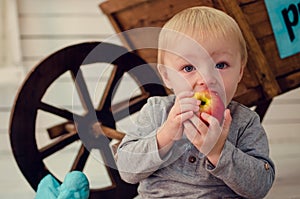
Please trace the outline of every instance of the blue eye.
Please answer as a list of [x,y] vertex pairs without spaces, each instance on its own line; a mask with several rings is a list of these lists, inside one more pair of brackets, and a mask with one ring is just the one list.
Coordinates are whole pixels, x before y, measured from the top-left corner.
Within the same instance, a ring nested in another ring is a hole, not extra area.
[[222,63],[217,63],[215,67],[215,68],[220,69],[224,69],[228,67],[228,65],[224,62],[220,62]]
[[183,67],[183,70],[186,72],[190,72],[196,69],[194,66],[190,65],[187,65]]

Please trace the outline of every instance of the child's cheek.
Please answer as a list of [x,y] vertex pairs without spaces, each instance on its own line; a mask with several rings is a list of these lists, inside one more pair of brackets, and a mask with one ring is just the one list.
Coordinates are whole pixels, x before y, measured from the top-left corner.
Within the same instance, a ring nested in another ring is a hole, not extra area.
[[193,91],[192,86],[182,75],[178,74],[174,74],[172,78],[171,77],[172,84],[172,88],[175,94],[182,93],[180,92],[187,91]]

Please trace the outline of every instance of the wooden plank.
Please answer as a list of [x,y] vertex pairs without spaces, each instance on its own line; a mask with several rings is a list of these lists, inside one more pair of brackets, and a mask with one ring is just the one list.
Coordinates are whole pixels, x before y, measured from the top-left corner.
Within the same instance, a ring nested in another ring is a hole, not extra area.
[[271,35],[273,35],[273,31],[270,23],[269,18],[264,2],[264,1],[259,0],[261,1],[256,1],[249,4],[247,4],[243,6],[241,6],[241,8],[245,16],[245,17],[253,32],[253,33],[258,40],[261,38]]
[[[23,58],[23,67],[24,65],[26,71],[28,71],[35,66],[42,60],[46,57],[55,52],[67,46],[84,42],[99,41],[106,41],[107,38],[95,37],[82,37],[84,38],[68,36],[62,37],[64,36],[52,37],[48,36],[44,37],[34,36],[29,39],[23,39],[22,38],[21,43]],[[113,43],[117,45],[123,45],[117,40],[109,40],[110,43]]]
[[24,57],[45,57],[65,47],[73,44],[80,43],[85,41],[85,39],[71,40],[73,39],[58,39],[54,40],[46,39],[41,39],[31,40],[26,39],[21,41],[22,51]]
[[39,39],[40,38],[34,39],[25,39],[21,40],[21,43],[23,56],[28,57],[28,56],[37,57],[45,57],[55,52],[56,51],[68,46],[80,43],[86,42],[97,41],[101,41],[101,39],[106,39],[104,38],[98,37],[100,38],[92,37],[90,38],[77,38],[79,39],[73,38],[64,38],[60,39],[60,38],[53,39],[49,38],[45,38]]
[[272,66],[271,68],[275,76],[278,77],[300,70],[300,53],[298,53],[292,56],[282,59],[280,58],[277,50],[270,50],[273,49],[277,49],[277,44],[276,44],[274,36],[272,35],[273,36],[265,37],[259,41],[263,51],[268,60],[269,65]]
[[[106,63],[104,64],[99,63],[99,64],[88,65],[82,68],[85,78],[87,78],[87,81],[93,81],[91,82],[99,81],[99,77],[104,78],[103,82],[104,81],[108,81],[109,76],[110,78],[110,73],[103,69],[107,69],[107,65]],[[24,74],[27,75],[29,74],[31,70],[37,66],[44,58],[39,59],[33,60],[23,62],[24,66]],[[66,77],[62,77],[62,79],[59,79],[55,81],[62,82],[66,82],[71,81]]]
[[[300,88],[296,88],[298,89],[294,89],[290,91],[284,93],[280,95],[275,97],[273,103],[283,103],[281,102],[285,100],[289,101],[291,100],[292,101],[297,101],[297,103],[300,102]],[[288,101],[287,103],[289,103]]]
[[280,86],[284,93],[285,92],[286,92],[292,89],[296,88],[300,86],[300,71],[298,71],[284,77],[282,77],[278,79],[278,82]]
[[106,14],[112,15],[113,13],[118,12],[122,10],[129,8],[127,7],[132,7],[142,3],[147,2],[147,0],[129,0],[117,1],[119,0],[114,1],[110,0],[111,1],[104,1],[103,3],[99,4],[100,9]]
[[228,0],[219,1],[224,8],[227,13],[235,18],[235,19],[240,26],[244,35],[246,41],[249,47],[249,63],[255,72],[258,80],[262,87],[265,95],[266,99],[272,98],[280,93],[280,89],[277,83],[274,75],[271,70],[265,57],[260,47],[258,42],[253,34],[251,29],[242,11],[236,1]]
[[22,63],[24,67],[24,69],[26,72],[26,74],[35,66],[39,63],[40,59],[26,60],[25,61],[23,56],[23,61]]
[[263,93],[260,87],[256,87],[258,88],[251,88],[247,89],[243,92],[237,92],[234,97],[234,101],[235,100],[245,105],[246,106],[250,107],[254,106],[258,103],[263,101]]
[[64,17],[55,16],[51,17],[23,17],[19,18],[20,28],[20,33],[22,36],[27,35],[107,35],[112,34],[115,32],[106,17],[84,17],[80,16]]
[[43,14],[41,15],[50,14],[75,14],[73,13],[80,14],[97,14],[101,15],[102,13],[98,11],[100,10],[98,8],[98,4],[104,0],[90,0],[86,1],[78,0],[70,0],[72,1],[66,0],[53,0],[49,1],[33,0],[17,0],[17,4],[18,6],[19,12],[21,15],[32,14]]
[[239,5],[248,4],[256,1],[258,0],[238,0]]
[[296,124],[300,124],[300,115],[298,111],[294,111],[296,110],[300,110],[300,104],[272,104],[272,105],[268,110],[265,118],[266,120],[265,122],[269,124],[279,125],[282,124],[290,124],[294,123]]
[[[160,1],[157,0],[150,3],[152,4],[147,3],[141,4],[133,8],[128,9],[123,11],[121,11],[116,14],[116,18],[124,30],[128,30],[134,28],[145,27],[149,26],[153,27],[161,27],[166,21],[177,13],[186,8],[198,5],[213,6],[213,2],[210,0],[200,0],[194,1],[196,0],[176,1],[172,0],[167,3],[164,1]],[[153,14],[153,10],[162,10],[165,12],[156,12]]]
[[[176,13],[186,8],[194,6],[199,5],[213,6],[212,0],[190,0],[182,1],[174,0],[166,1],[154,0],[150,2],[142,0],[143,1],[125,1],[111,0],[100,4],[100,8],[108,16],[116,31],[118,32],[135,28],[148,26],[155,27],[160,27],[170,18]],[[156,12],[153,14],[153,10],[163,10],[163,12]]]
[[[9,127],[10,119],[11,109],[11,105],[7,106],[8,105],[1,105],[0,108],[0,117],[2,124],[0,127],[0,135],[3,134],[7,135],[8,133],[7,134]],[[0,144],[0,151],[3,146],[3,145]],[[2,95],[1,96],[2,98]]]

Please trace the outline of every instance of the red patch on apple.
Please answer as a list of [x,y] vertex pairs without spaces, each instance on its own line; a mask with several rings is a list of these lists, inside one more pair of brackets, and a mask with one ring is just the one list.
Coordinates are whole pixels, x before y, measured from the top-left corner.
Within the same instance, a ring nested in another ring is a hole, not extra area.
[[200,109],[200,113],[203,112],[207,113],[207,114],[211,115],[216,118],[219,122],[221,124],[223,120],[225,108],[223,101],[219,95],[215,92],[211,92],[207,90],[205,90],[201,92],[195,92],[194,96],[192,97],[194,98],[201,101],[200,106],[199,104]]

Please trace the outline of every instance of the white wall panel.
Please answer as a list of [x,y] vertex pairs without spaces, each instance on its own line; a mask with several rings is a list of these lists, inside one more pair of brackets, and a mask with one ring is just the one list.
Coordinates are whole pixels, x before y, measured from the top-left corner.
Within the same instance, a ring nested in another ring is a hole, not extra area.
[[30,35],[34,36],[43,35],[49,35],[47,36],[56,35],[109,35],[115,32],[114,31],[111,26],[109,22],[103,15],[95,16],[83,16],[77,15],[75,16],[50,16],[52,17],[44,16],[25,16],[20,18],[20,31],[22,37],[29,37]]
[[[104,41],[108,38],[102,37],[98,37],[94,36],[96,37],[84,38],[74,38],[70,37],[58,39],[30,39],[22,40],[22,46],[23,56],[26,57],[41,57],[45,56],[45,57],[57,51],[58,50],[65,48],[67,46],[73,45],[86,42],[95,42],[93,41],[99,42]],[[118,45],[122,45],[117,41],[113,43],[115,43]]]
[[75,39],[71,38],[61,39],[37,39],[23,40],[22,43],[23,56],[26,57],[46,57],[51,54],[55,52],[68,46],[77,44],[85,42],[98,41],[100,41],[100,38],[96,38],[84,39]]
[[103,41],[115,32],[106,16],[100,11],[99,4],[104,0],[91,0],[87,1],[77,0],[53,0],[49,1],[33,0],[18,0],[20,33],[21,41],[21,47],[23,55],[23,63],[27,71],[28,71],[43,59],[58,50],[70,45],[91,41]]
[[88,13],[91,14],[97,14],[101,13],[101,11],[98,7],[99,4],[105,0],[85,0],[87,1],[81,0],[18,0],[19,12],[21,14],[42,14],[42,15],[55,13],[56,14],[75,14],[73,13],[84,14]]

